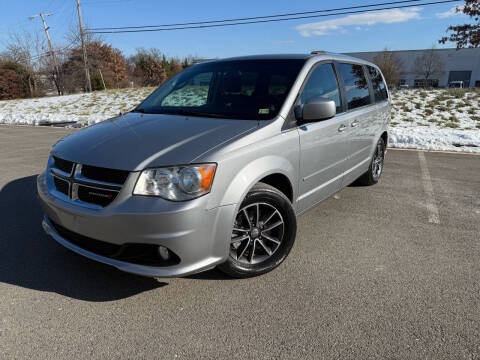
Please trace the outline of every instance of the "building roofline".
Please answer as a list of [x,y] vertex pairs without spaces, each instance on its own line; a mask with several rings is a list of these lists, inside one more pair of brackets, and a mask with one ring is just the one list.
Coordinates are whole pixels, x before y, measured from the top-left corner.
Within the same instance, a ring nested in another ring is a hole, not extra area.
[[[376,53],[380,53],[385,51],[390,52],[422,52],[432,50],[431,48],[429,49],[415,49],[395,50],[388,50],[382,49],[384,50],[364,51],[357,51],[359,52],[353,51],[349,52],[345,52],[345,54],[361,54]],[[456,50],[454,51],[467,50],[475,50],[480,51],[480,48],[463,48],[459,49],[455,48],[435,48],[434,51],[449,51]]]

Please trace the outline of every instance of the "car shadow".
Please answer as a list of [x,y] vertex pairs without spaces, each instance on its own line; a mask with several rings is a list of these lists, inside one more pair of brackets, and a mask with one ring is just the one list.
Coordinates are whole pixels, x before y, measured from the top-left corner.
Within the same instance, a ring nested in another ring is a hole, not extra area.
[[88,259],[67,250],[44,233],[41,222],[43,216],[36,190],[36,176],[29,176],[12,181],[0,189],[0,282],[36,290],[52,292],[80,300],[96,302],[111,301],[128,297],[167,285],[152,278],[138,276],[122,272],[114,268]]
[[236,280],[238,279],[229,276],[221,272],[215,268],[210,270],[195,274],[190,275],[185,277],[185,278],[198,280]]

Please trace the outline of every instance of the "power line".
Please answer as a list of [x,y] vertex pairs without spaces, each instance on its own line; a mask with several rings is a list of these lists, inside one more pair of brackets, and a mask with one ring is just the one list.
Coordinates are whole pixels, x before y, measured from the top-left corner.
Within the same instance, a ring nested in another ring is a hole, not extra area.
[[231,22],[253,20],[262,19],[282,17],[304,15],[309,14],[330,12],[348,10],[381,6],[393,5],[397,4],[406,3],[418,2],[423,0],[403,0],[401,1],[397,1],[364,5],[345,7],[341,8],[327,9],[299,12],[291,13],[287,13],[272,15],[238,18],[225,19],[221,20],[210,20],[197,22],[193,22],[170,24],[151,25],[139,26],[113,27],[96,28],[92,28],[88,29],[89,31],[108,30],[133,29],[146,28],[153,28],[164,27],[179,26],[194,25]]
[[[132,27],[100,28],[92,28],[88,30],[89,33],[106,34],[165,31],[189,29],[209,28],[230,26],[251,24],[275,22],[324,17],[372,12],[385,10],[406,8],[442,4],[462,1],[460,0],[445,0],[429,2],[417,3],[423,0],[406,0],[394,2],[342,8],[343,10],[382,6],[382,4],[389,4],[415,2],[415,4],[396,6],[391,6],[373,9],[368,9],[348,11],[336,12],[338,9],[319,10],[292,14],[307,14],[323,12],[330,12],[327,14],[322,14],[301,16],[285,17],[289,14],[272,15],[260,17],[242,18],[245,19],[263,19],[261,20],[245,21],[238,19],[239,21],[235,19],[215,20],[201,22],[177,24],[151,25]],[[193,25],[195,24],[202,24],[204,25],[186,26],[182,25]],[[273,18],[275,17],[283,17],[281,18]]]

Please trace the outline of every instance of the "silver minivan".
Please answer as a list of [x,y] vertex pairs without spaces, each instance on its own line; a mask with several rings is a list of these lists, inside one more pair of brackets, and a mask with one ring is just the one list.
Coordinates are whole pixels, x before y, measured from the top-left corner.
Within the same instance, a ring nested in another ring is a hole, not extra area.
[[280,264],[290,252],[296,238],[296,217],[353,182],[369,185],[377,183],[382,173],[390,114],[389,94],[382,75],[377,65],[355,58],[323,52],[305,55],[267,55],[232,58],[197,64],[185,70],[161,86],[131,112],[86,128],[64,138],[53,146],[46,170],[38,178],[38,191],[45,213],[43,224],[45,231],[58,242],[77,253],[135,274],[158,277],[184,276],[216,267],[233,277],[250,277],[270,271]]

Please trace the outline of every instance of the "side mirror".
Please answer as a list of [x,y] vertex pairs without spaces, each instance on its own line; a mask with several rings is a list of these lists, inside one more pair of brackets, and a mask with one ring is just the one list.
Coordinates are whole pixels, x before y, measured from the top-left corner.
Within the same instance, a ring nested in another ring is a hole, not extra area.
[[334,101],[326,98],[312,98],[295,110],[298,120],[303,120],[303,122],[318,121],[324,120],[332,118],[336,115],[336,105]]

